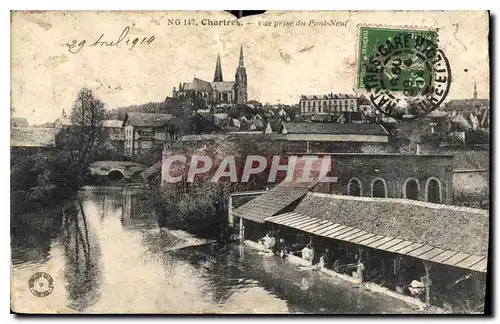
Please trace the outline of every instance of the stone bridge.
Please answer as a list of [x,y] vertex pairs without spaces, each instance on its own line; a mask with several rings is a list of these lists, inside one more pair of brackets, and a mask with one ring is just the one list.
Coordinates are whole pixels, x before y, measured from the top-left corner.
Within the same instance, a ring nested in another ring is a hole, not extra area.
[[98,161],[90,164],[90,171],[93,176],[107,177],[110,180],[116,181],[124,179],[129,180],[138,175],[147,168],[147,166],[132,162],[126,161]]

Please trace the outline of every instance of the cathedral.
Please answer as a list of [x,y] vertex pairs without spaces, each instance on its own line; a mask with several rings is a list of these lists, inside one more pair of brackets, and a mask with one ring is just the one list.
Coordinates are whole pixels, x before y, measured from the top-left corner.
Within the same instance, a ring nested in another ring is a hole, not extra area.
[[244,65],[243,50],[241,46],[238,68],[237,66],[234,81],[224,81],[221,66],[220,54],[218,55],[214,74],[213,82],[209,82],[195,77],[192,82],[179,83],[179,89],[173,88],[173,98],[190,98],[202,100],[203,104],[206,106],[211,106],[221,104],[245,104],[247,101],[247,80],[246,69]]

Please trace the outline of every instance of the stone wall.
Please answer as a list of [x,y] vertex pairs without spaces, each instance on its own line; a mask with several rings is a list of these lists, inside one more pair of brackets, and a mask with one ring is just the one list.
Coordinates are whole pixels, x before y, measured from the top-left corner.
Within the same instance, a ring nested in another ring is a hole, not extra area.
[[405,198],[405,182],[409,179],[414,179],[418,182],[419,190],[419,200],[423,201],[427,201],[426,189],[429,179],[435,179],[440,183],[441,189],[441,201],[446,204],[453,204],[453,196],[452,156],[427,155],[365,154],[332,154],[332,176],[338,177],[338,182],[327,185],[322,184],[317,187],[315,191],[326,192],[347,195],[348,189],[349,181],[354,178],[360,181],[361,185],[362,196],[372,197],[372,183],[377,179],[381,179],[386,185],[388,198]]

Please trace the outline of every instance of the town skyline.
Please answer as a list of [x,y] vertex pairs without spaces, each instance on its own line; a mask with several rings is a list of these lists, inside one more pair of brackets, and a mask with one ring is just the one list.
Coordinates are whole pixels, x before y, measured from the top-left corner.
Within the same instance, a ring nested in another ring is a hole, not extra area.
[[[92,88],[109,109],[163,101],[181,81],[189,81],[195,77],[206,80],[212,80],[218,53],[220,54],[223,79],[231,80],[238,65],[239,50],[242,44],[248,76],[248,99],[271,104],[298,104],[301,95],[318,95],[332,93],[351,94],[355,93],[357,24],[370,22],[357,12],[313,13],[317,20],[327,16],[350,21],[346,27],[324,28],[258,28],[255,22],[268,17],[280,18],[283,13],[270,13],[257,17],[244,18],[242,27],[226,26],[201,29],[198,37],[193,37],[189,26],[167,27],[165,13],[152,13],[148,18],[131,13],[127,20],[124,15],[112,25],[105,18],[91,24],[94,12],[65,14],[78,17],[89,25],[89,30],[77,30],[65,36],[62,31],[75,30],[73,20],[51,12],[50,19],[59,25],[66,26],[55,31],[42,23],[48,13],[13,15],[13,27],[23,25],[27,28],[17,28],[12,39],[28,39],[32,43],[14,42],[12,48],[11,106],[14,110],[13,117],[27,117],[31,125],[58,119],[63,109],[69,112],[79,89],[84,86]],[[455,13],[430,12],[425,17],[426,24],[440,26],[440,44],[450,59],[453,81],[447,100],[472,98],[475,81],[479,98],[489,99],[488,41],[454,31],[453,24],[467,20],[477,21],[479,30],[489,28],[480,18],[485,14],[479,11],[464,17]],[[149,45],[116,48],[86,47],[74,55],[68,51],[67,42],[89,38],[89,43],[98,35],[117,35],[127,25],[133,26],[130,33],[139,37],[156,37]],[[393,13],[392,20],[396,23],[421,22],[419,13]],[[223,12],[201,12],[200,16],[211,18],[226,17]],[[47,47],[46,55],[42,55],[35,50],[42,45]],[[293,14],[298,19],[312,14],[298,12]],[[37,75],[29,79],[24,76],[32,70]],[[374,15],[373,20],[379,22],[384,13]],[[176,17],[180,13],[168,13],[168,17]],[[110,13],[100,13],[104,17]],[[47,38],[48,33],[54,37]]]

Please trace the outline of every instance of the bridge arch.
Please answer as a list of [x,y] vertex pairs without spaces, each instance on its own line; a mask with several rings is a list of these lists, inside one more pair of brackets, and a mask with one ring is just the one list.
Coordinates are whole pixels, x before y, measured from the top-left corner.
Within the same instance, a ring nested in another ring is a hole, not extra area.
[[125,176],[122,170],[116,169],[112,169],[108,171],[107,176],[109,180],[114,181],[118,181],[122,180]]

